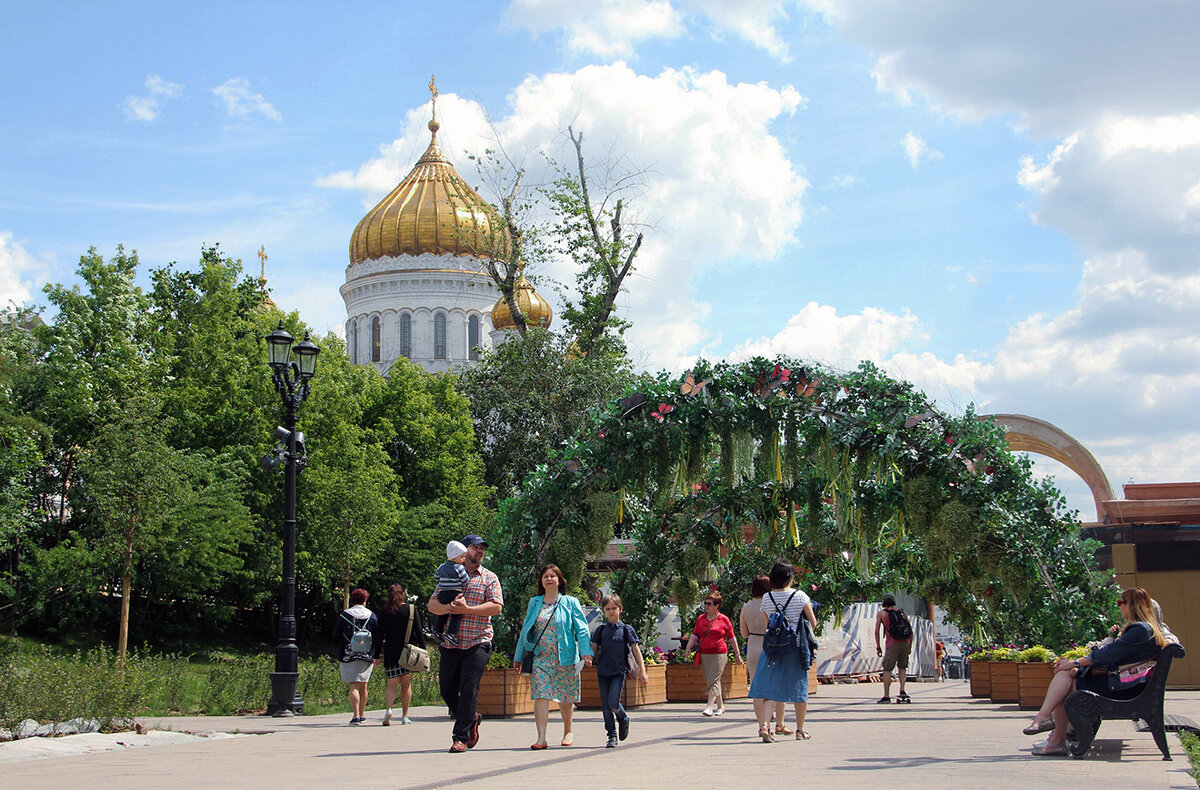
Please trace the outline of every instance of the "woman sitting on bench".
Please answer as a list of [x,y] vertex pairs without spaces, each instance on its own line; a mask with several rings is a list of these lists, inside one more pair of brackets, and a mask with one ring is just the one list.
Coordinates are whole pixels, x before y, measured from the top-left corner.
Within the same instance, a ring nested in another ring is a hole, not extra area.
[[1053,730],[1046,741],[1034,747],[1032,754],[1039,756],[1065,756],[1068,721],[1063,703],[1069,694],[1078,689],[1117,699],[1132,698],[1141,692],[1145,677],[1121,690],[1111,690],[1108,675],[1120,666],[1156,659],[1166,643],[1148,593],[1144,589],[1135,587],[1124,590],[1117,602],[1125,623],[1116,640],[1110,644],[1092,651],[1089,656],[1076,660],[1062,659],[1055,665],[1055,672],[1044,701],[1032,723],[1022,731],[1028,736]]

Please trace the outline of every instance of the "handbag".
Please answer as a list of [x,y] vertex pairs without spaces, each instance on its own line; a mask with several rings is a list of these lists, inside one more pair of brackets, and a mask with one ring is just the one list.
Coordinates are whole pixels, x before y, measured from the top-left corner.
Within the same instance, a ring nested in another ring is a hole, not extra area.
[[[559,601],[557,599],[551,611],[550,617],[543,626],[537,637],[530,648],[525,654],[522,659],[520,671],[522,675],[530,675],[532,672],[534,657],[534,651],[551,619],[553,618]],[[528,638],[528,633],[525,637]]]
[[1142,683],[1147,682],[1156,664],[1156,660],[1147,660],[1119,666],[1116,671],[1108,673],[1108,683],[1110,691],[1117,691],[1129,689]]
[[415,617],[415,607],[409,603],[410,616],[407,625],[405,637],[405,643],[401,650],[398,661],[400,667],[411,672],[427,672],[430,668],[430,657],[427,649],[409,643],[413,627],[413,621]]

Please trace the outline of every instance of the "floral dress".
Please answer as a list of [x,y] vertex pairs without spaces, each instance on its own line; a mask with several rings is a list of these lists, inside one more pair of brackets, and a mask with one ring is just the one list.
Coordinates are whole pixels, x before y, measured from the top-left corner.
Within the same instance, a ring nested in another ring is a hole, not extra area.
[[531,698],[536,699],[545,699],[553,701],[576,703],[580,698],[580,681],[573,665],[564,666],[560,663],[556,627],[553,615],[555,606],[543,606],[537,617],[535,627],[539,632],[544,627],[544,632],[534,650],[534,660],[531,678]]

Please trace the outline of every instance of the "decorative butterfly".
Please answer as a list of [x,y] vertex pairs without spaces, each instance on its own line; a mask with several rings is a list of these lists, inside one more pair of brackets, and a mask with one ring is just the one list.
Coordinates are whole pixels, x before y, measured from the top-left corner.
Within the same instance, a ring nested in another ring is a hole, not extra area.
[[796,386],[796,394],[806,398],[811,398],[815,394],[817,384],[823,379],[817,378],[808,382],[805,369],[801,369],[799,375],[799,379]]
[[777,363],[775,366],[772,374],[773,378],[782,380],[783,383],[787,383],[790,376],[791,371]]
[[933,413],[925,412],[920,414],[907,417],[904,426],[906,428],[911,428],[917,424],[931,417]]
[[665,416],[675,409],[673,405],[666,403],[660,403],[657,410],[653,411],[651,414],[659,423],[663,422]]
[[623,416],[627,416],[634,410],[643,404],[646,399],[645,395],[641,393],[635,393],[635,394],[619,399],[618,404],[623,411]]
[[703,389],[712,380],[707,380],[697,383],[694,378],[691,370],[686,372],[685,377],[680,387],[681,393],[686,396],[694,396],[700,394]]
[[752,390],[755,394],[760,394],[767,385],[766,376],[765,372],[761,372],[755,384],[753,385]]
[[959,434],[953,433],[949,433],[945,435],[945,443],[949,446],[953,446]]
[[763,388],[759,394],[763,399],[767,398],[778,390],[785,384],[787,383],[787,380],[783,378],[776,378],[771,381]]
[[581,469],[581,464],[578,460],[572,459],[568,459],[562,463],[567,471],[572,473],[577,472]]

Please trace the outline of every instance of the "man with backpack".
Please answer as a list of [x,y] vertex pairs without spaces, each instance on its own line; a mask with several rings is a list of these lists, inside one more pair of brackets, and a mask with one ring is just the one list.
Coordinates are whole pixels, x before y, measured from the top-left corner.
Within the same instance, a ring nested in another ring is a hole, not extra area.
[[[883,674],[884,694],[878,703],[891,703],[890,692],[892,672],[898,666],[899,690],[897,702],[912,702],[905,690],[906,672],[912,643],[913,629],[905,613],[896,607],[894,596],[885,595],[882,600],[882,608],[878,613],[876,619],[875,638],[877,654],[883,658]],[[880,632],[881,628],[886,636],[885,647],[880,647]]]

